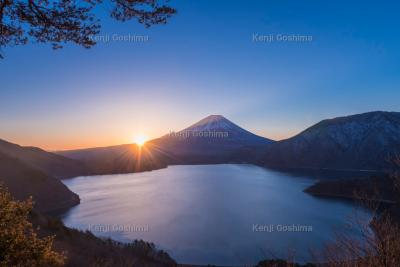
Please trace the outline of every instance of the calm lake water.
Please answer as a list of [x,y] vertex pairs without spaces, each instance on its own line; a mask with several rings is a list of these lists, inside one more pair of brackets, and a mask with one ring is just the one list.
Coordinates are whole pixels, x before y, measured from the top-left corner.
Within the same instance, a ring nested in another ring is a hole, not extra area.
[[[67,226],[90,231],[99,236],[108,236],[120,241],[128,242],[135,239],[141,239],[152,242],[169,253],[179,263],[231,265],[256,264],[260,259],[279,257],[287,258],[293,249],[296,254],[296,260],[303,262],[310,259],[309,249],[317,249],[334,237],[334,231],[345,231],[345,225],[356,209],[350,202],[312,197],[302,190],[315,182],[311,177],[298,177],[250,165],[241,165],[228,164],[216,165],[171,166],[165,169],[149,172],[131,174],[79,177],[63,181],[69,188],[80,195],[81,204],[71,209],[61,217]],[[359,216],[370,216],[363,210]]]

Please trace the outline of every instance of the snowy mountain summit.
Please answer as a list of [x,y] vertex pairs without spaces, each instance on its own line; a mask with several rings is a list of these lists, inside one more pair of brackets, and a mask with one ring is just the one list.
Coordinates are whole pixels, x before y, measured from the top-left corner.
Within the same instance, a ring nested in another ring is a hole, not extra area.
[[162,137],[151,142],[155,147],[162,148],[163,152],[170,157],[170,161],[177,165],[183,162],[186,164],[204,164],[234,162],[248,162],[252,159],[256,158],[254,150],[264,151],[265,147],[275,142],[271,140],[254,134],[246,130],[235,124],[223,116],[219,115],[211,115],[202,119],[196,123],[178,132],[172,132]]
[[176,133],[172,133],[177,137],[183,137],[190,138],[188,137],[209,138],[220,138],[230,142],[249,143],[268,143],[272,141],[263,137],[254,134],[244,129],[227,119],[221,115],[210,115],[187,128]]
[[210,115],[189,127],[190,128],[184,129],[186,130],[201,131],[214,130],[218,129],[219,130],[227,130],[225,131],[243,129],[238,126],[227,119],[224,116],[220,115]]

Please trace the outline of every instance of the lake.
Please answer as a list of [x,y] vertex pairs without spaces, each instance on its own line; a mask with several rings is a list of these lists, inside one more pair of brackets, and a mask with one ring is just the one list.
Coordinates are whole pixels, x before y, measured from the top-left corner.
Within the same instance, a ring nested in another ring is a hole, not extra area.
[[[198,165],[172,166],[157,171],[129,174],[79,177],[62,181],[81,197],[81,203],[61,216],[67,226],[83,230],[91,230],[96,236],[106,236],[124,242],[139,239],[155,243],[157,247],[166,251],[179,263],[226,265],[243,265],[256,263],[262,259],[280,257],[286,259],[294,250],[296,260],[303,262],[312,259],[308,249],[320,249],[324,243],[332,239],[335,231],[345,231],[345,225],[356,209],[351,202],[314,197],[302,191],[316,181],[312,177],[296,176],[251,165],[224,164],[220,165]],[[358,214],[367,220],[370,216],[364,209]]]

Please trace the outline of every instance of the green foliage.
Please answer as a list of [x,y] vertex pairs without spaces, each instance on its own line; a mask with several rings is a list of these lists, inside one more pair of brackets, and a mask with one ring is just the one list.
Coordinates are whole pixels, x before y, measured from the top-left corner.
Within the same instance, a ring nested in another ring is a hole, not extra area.
[[8,191],[0,184],[0,267],[19,266],[24,267],[63,266],[65,260],[64,256],[52,250],[54,236],[39,238],[33,228],[32,224],[28,221],[28,217],[32,209],[32,198],[22,202],[14,200]]

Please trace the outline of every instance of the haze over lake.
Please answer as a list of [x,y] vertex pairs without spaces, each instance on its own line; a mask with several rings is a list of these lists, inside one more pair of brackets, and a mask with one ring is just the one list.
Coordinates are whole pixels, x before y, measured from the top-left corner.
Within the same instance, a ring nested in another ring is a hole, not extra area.
[[[332,238],[335,230],[344,230],[346,223],[354,212],[355,206],[349,202],[312,197],[302,191],[316,181],[309,177],[298,177],[251,165],[223,164],[225,165],[198,165],[172,166],[157,171],[129,174],[80,177],[62,181],[81,197],[81,203],[63,215],[63,221],[68,226],[84,230],[90,230],[98,236],[107,236],[117,240],[126,242],[136,239],[154,242],[158,247],[167,251],[176,260],[181,263],[233,265],[253,264],[265,258],[280,257],[287,258],[288,251],[294,249],[298,262],[310,259],[309,248],[320,248],[322,244]],[[370,216],[364,210],[360,216]]]

